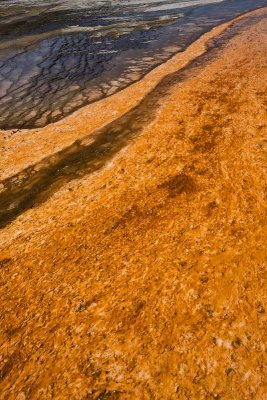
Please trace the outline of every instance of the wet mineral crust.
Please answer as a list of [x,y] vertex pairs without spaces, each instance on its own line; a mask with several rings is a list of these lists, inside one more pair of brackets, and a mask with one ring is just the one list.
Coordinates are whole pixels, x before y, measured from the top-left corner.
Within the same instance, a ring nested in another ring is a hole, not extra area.
[[[143,128],[97,170],[52,185],[51,193],[37,205],[23,211],[1,231],[1,350],[0,399],[216,399],[261,400],[266,398],[266,227],[267,39],[267,15],[264,9],[252,13],[223,28],[225,33],[236,30],[225,42],[208,35],[207,44],[216,39],[219,50],[184,79],[173,80],[153,110],[142,110]],[[122,110],[123,92],[114,97],[118,113]],[[28,166],[27,156],[24,160],[19,158],[16,174]],[[24,131],[19,135],[34,143],[34,133]],[[57,137],[57,124],[42,129],[44,135],[51,129]],[[7,134],[6,142],[15,145],[14,136]],[[14,148],[6,146],[6,156],[14,154]],[[76,120],[86,111],[82,110],[75,115]],[[47,154],[52,154],[51,146],[47,143]],[[115,122],[120,127],[122,115]],[[62,121],[60,135],[65,135]],[[70,140],[66,124],[66,141]],[[37,154],[33,165],[40,162]]]

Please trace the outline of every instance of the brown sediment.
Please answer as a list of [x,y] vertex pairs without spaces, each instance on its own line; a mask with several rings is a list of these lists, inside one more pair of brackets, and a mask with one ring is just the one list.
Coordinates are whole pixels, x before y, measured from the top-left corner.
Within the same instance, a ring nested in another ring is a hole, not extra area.
[[[197,64],[185,80],[171,76],[167,92],[155,99],[162,102],[150,120],[145,112],[142,133],[99,172],[67,182],[43,204],[22,214],[1,232],[2,252],[0,266],[2,281],[1,307],[4,311],[1,326],[1,395],[3,399],[68,399],[261,399],[266,396],[266,255],[266,182],[267,70],[266,9],[250,14],[238,31],[206,62]],[[138,93],[133,99],[132,107],[143,97]],[[47,147],[47,155],[52,153],[52,148]]]

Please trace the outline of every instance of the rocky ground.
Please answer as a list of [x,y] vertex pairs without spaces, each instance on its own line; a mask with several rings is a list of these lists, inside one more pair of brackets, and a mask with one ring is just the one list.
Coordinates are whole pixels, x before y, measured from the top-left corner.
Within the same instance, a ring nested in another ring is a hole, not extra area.
[[[22,213],[1,231],[1,346],[0,399],[234,399],[266,399],[266,213],[267,53],[267,9],[249,14],[224,28],[227,41],[211,39],[219,30],[201,39],[194,47],[195,55],[203,53],[204,39],[209,47],[215,42],[219,49],[196,63],[182,81],[179,73],[159,88],[166,89],[159,105],[154,110],[146,109],[144,115],[136,114],[144,125],[142,131],[108,160],[103,168],[61,184],[41,204]],[[123,114],[125,91],[115,97],[112,113]],[[176,59],[163,68],[167,75],[183,65]],[[13,163],[17,173],[29,164],[26,156]],[[151,94],[137,92],[152,98],[158,89],[146,77],[145,88],[151,85]],[[6,160],[11,160],[16,148],[6,146]],[[128,121],[122,117],[115,122],[119,128]],[[34,164],[38,165],[40,151],[33,155]],[[63,143],[62,138],[54,139],[55,146]],[[162,80],[163,70],[159,68],[156,73]],[[7,140],[11,143],[14,137],[7,132]],[[54,147],[50,143],[47,148],[48,155]],[[66,128],[66,140],[70,142],[71,138]],[[32,133],[23,132],[31,141]],[[192,49],[184,57],[192,56]]]

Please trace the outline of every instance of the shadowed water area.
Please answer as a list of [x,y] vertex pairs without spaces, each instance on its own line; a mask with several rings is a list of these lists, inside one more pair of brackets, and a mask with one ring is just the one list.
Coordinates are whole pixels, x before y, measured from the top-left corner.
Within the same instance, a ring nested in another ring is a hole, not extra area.
[[141,78],[150,70],[185,48],[202,34],[217,25],[253,8],[267,5],[267,0],[149,0],[145,2],[141,0],[88,0],[64,1],[48,0],[40,3],[35,0],[1,0],[0,5],[0,128],[6,129],[21,128],[36,128],[58,120],[71,113],[80,107],[115,93]]
[[199,70],[206,64],[212,61],[228,40],[252,24],[266,17],[266,13],[259,16],[251,16],[235,23],[222,34],[208,43],[206,52],[191,62],[184,68],[167,76],[133,109],[115,121],[94,132],[93,142],[91,135],[75,142],[70,146],[63,150],[22,171],[18,174],[1,182],[3,188],[0,197],[0,228],[5,226],[26,210],[44,201],[55,191],[67,182],[98,170],[102,167],[121,149],[133,138],[140,133],[147,124],[153,120],[156,111],[163,99],[173,87],[179,85],[187,79],[198,74]]

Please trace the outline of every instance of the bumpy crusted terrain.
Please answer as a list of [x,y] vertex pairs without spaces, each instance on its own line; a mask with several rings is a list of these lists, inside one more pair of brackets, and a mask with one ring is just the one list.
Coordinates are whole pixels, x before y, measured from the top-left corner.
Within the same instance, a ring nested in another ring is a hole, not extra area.
[[[160,102],[154,102],[153,115],[144,111],[138,116],[143,122],[143,130],[137,125],[139,135],[131,142],[127,141],[113,157],[106,161],[105,167],[88,174],[81,163],[82,176],[74,175],[71,180],[56,180],[39,206],[25,210],[1,232],[1,308],[3,312],[1,324],[1,399],[262,399],[266,398],[266,199],[267,65],[266,9],[243,18],[228,28],[227,41],[216,39],[219,50],[211,57],[200,60],[193,72],[168,84]],[[120,127],[123,119],[119,119],[113,127]],[[44,166],[37,163],[36,170]]]

